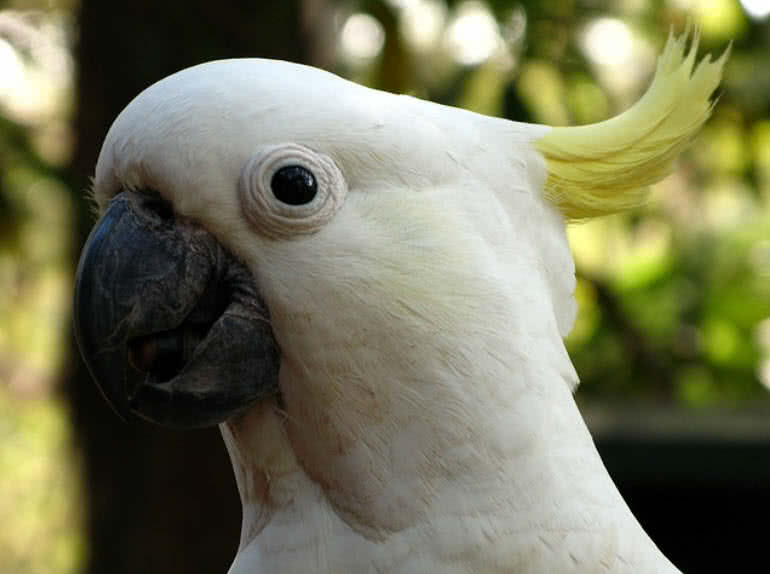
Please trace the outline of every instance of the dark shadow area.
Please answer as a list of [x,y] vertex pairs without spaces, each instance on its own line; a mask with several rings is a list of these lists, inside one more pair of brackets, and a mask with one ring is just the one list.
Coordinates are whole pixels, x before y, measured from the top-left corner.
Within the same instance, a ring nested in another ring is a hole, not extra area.
[[664,553],[685,573],[763,572],[766,561],[766,516],[770,515],[770,443],[683,441],[656,441],[599,439],[596,444],[609,471],[630,507],[650,536]]

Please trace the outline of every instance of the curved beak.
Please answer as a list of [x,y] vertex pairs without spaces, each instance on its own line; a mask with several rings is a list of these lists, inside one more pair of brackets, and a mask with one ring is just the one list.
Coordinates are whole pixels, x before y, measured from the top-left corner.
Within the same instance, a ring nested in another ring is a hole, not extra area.
[[192,222],[175,217],[169,205],[158,198],[138,192],[124,191],[114,198],[86,242],[77,269],[74,300],[74,327],[78,346],[93,378],[112,407],[125,419],[139,417],[160,424],[177,427],[197,427],[215,425],[248,407],[254,401],[277,394],[279,355],[266,307],[259,295],[255,277],[207,231]]

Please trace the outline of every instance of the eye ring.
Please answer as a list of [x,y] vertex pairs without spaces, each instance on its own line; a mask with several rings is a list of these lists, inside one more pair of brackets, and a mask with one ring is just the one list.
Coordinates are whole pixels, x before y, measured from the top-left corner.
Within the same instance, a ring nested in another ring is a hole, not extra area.
[[[253,229],[271,238],[285,238],[300,234],[313,233],[329,221],[342,205],[347,191],[347,186],[341,171],[329,157],[299,144],[288,143],[265,147],[248,160],[242,169],[239,185],[239,192],[243,213]],[[304,197],[302,202],[287,202],[279,199],[273,189],[273,182],[276,174],[289,168],[298,168],[309,173],[315,182],[315,193],[311,198]]]

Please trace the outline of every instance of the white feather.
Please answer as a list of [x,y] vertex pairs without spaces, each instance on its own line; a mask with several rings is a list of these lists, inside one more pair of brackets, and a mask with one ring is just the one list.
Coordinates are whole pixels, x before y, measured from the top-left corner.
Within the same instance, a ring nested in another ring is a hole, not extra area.
[[[575,317],[574,271],[561,216],[543,200],[544,160],[531,144],[551,128],[509,122],[364,88],[312,68],[264,60],[232,60],[193,67],[153,85],[127,107],[109,132],[96,170],[95,195],[102,206],[122,187],[153,188],[172,201],[177,212],[200,222],[252,268],[265,298],[282,354],[280,381],[284,410],[264,403],[222,426],[244,505],[243,534],[231,574],[266,572],[388,572],[417,573],[676,572],[641,529],[610,480],[570,394],[578,381],[562,342]],[[344,175],[349,190],[343,208],[317,233],[277,241],[254,232],[241,212],[238,191],[239,174],[247,160],[266,146],[292,142],[332,157]]]

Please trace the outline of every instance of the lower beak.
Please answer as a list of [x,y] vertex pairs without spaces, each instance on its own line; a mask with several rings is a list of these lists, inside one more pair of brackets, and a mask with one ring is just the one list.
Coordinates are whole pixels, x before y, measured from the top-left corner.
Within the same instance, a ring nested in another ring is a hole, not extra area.
[[279,355],[265,306],[252,273],[203,228],[187,220],[175,217],[167,204],[156,197],[126,190],[115,197],[90,235],[83,250],[76,275],[74,306],[75,337],[88,368],[107,400],[120,415],[128,419],[138,417],[172,427],[198,427],[218,424],[248,407],[254,401],[277,394]]

